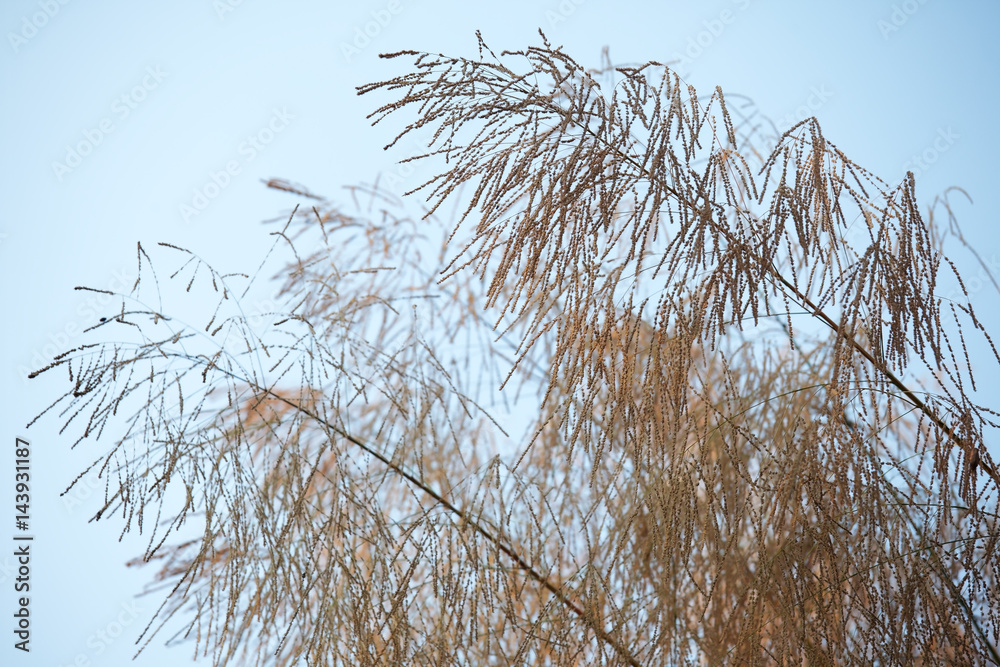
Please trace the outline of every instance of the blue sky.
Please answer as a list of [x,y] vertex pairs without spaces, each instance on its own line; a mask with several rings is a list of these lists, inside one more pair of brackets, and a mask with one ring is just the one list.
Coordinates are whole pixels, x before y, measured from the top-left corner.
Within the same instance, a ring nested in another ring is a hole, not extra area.
[[[69,504],[57,494],[101,450],[85,445],[72,452],[52,419],[25,431],[24,425],[62,390],[61,377],[26,381],[23,372],[85,338],[79,331],[96,323],[104,306],[95,296],[72,290],[77,284],[115,290],[135,279],[136,241],[149,249],[161,240],[194,249],[217,266],[246,271],[256,267],[271,241],[262,222],[291,206],[292,197],[266,189],[260,180],[280,176],[329,196],[338,196],[341,187],[391,172],[407,153],[381,151],[391,128],[371,128],[366,118],[373,101],[355,96],[354,86],[400,74],[404,62],[378,60],[378,52],[411,49],[474,56],[478,28],[495,51],[538,44],[538,27],[583,64],[597,66],[605,44],[615,62],[676,61],[678,70],[703,93],[719,84],[728,95],[745,94],[777,121],[816,114],[828,139],[861,164],[892,183],[914,168],[920,201],[926,203],[949,186],[963,186],[975,203],[954,199],[966,235],[986,262],[1000,263],[1000,237],[990,200],[995,190],[1000,139],[997,129],[1000,3],[933,0],[814,2],[727,0],[699,2],[599,2],[592,0],[487,3],[380,0],[350,3],[183,0],[168,3],[84,2],[77,0],[8,0],[0,5],[1,153],[5,156],[0,214],[0,262],[5,320],[0,388],[5,443],[22,435],[32,443],[34,558],[32,565],[33,650],[28,659],[12,649],[6,624],[0,662],[35,665],[124,665],[160,597],[133,598],[151,573],[123,566],[145,547],[139,536],[118,540],[118,523],[87,524],[102,489]],[[163,649],[158,638],[136,664],[169,664],[190,657],[190,648]],[[972,296],[985,320],[997,332],[999,295],[985,284]],[[0,609],[8,620],[14,604],[9,560],[0,555]],[[12,499],[12,455],[0,462],[0,499]],[[966,252],[950,247],[971,278],[978,272]],[[417,185],[419,172],[403,183]]]

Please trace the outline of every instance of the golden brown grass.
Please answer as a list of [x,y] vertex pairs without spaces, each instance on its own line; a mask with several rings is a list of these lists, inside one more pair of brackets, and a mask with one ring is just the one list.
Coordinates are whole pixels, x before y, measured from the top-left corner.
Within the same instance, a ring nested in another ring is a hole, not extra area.
[[[998,495],[1000,479],[984,442],[997,412],[970,399],[974,378],[966,337],[990,339],[968,302],[950,303],[936,295],[941,270],[959,273],[942,252],[942,235],[918,209],[912,176],[891,186],[848,159],[810,118],[790,129],[767,155],[755,130],[731,116],[721,89],[704,99],[663,65],[586,70],[543,38],[543,46],[496,56],[481,42],[477,60],[404,52],[415,60],[410,73],[360,88],[362,94],[392,96],[372,117],[415,112],[402,134],[428,129],[435,139],[425,158],[446,159],[444,170],[419,187],[431,204],[418,221],[378,189],[353,189],[354,213],[288,182],[270,183],[308,201],[311,211],[295,209],[275,237],[294,257],[278,275],[287,309],[256,330],[241,309],[253,279],[217,272],[190,251],[167,246],[185,260],[172,278],[215,290],[219,304],[203,326],[189,326],[150,303],[161,286],[140,246],[140,277],[112,325],[133,332],[135,340],[76,348],[49,367],[66,369],[73,388],[53,405],[88,435],[111,435],[115,445],[95,463],[109,482],[103,518],[119,517],[150,536],[142,561],[159,561],[158,582],[170,588],[152,632],[171,623],[216,663],[365,665],[984,664],[998,661]],[[529,436],[511,446],[498,400],[530,414]],[[437,214],[445,200],[461,201],[464,211],[450,228]]]

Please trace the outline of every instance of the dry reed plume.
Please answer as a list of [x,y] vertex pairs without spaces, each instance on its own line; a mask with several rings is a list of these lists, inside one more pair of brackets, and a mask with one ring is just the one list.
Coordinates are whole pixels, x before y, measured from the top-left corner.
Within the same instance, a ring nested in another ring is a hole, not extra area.
[[[352,188],[353,210],[280,180],[269,184],[308,202],[275,231],[275,257],[286,248],[293,259],[278,271],[281,307],[249,317],[256,275],[221,274],[189,250],[162,244],[184,261],[162,285],[140,245],[138,280],[112,321],[116,340],[72,349],[45,370],[64,368],[73,387],[50,407],[88,436],[113,438],[113,446],[94,462],[108,485],[98,516],[148,536],[143,562],[158,561],[157,585],[170,591],[143,641],[168,626],[216,664],[447,665],[998,664],[998,473],[984,441],[998,413],[972,401],[973,366],[991,371],[1000,358],[967,299],[953,303],[936,295],[942,272],[959,273],[942,252],[944,233],[918,210],[913,177],[891,186],[849,160],[809,118],[779,136],[775,149],[761,152],[765,137],[718,89],[705,99],[662,64],[587,70],[544,39],[542,46],[496,55],[481,41],[476,60],[402,51],[384,58],[413,57],[411,72],[358,90],[389,100],[371,115],[376,123],[409,112],[414,118],[398,136],[425,131],[433,138],[424,158],[446,166],[419,187],[430,203],[418,220],[379,188]],[[174,282],[215,291],[217,306],[195,327],[160,305]],[[968,359],[969,336],[987,341],[990,358]],[[449,224],[438,213],[449,199],[465,211]],[[531,425],[522,441],[510,414],[529,414]]]

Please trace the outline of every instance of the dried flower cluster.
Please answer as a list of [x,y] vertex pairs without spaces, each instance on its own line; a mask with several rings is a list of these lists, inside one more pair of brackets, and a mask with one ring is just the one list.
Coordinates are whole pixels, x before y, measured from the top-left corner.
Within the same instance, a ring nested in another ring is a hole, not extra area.
[[[360,88],[360,93],[391,98],[372,115],[376,123],[412,110],[416,118],[399,134],[429,132],[427,159],[447,165],[418,188],[431,204],[417,220],[378,188],[353,188],[353,212],[283,180],[269,184],[310,203],[290,213],[274,244],[294,257],[279,273],[281,308],[248,316],[256,275],[220,274],[189,250],[166,247],[184,260],[171,278],[218,295],[204,325],[190,326],[163,308],[162,286],[140,246],[140,276],[117,317],[104,323],[134,337],[70,350],[47,369],[64,368],[73,387],[50,408],[83,428],[80,440],[112,434],[114,445],[94,463],[109,482],[100,516],[149,535],[143,562],[158,561],[157,581],[170,590],[146,639],[169,625],[216,664],[447,665],[984,664],[1000,662],[998,475],[985,441],[998,413],[970,399],[975,383],[966,337],[979,336],[993,352],[977,369],[1000,361],[970,303],[944,300],[936,292],[943,272],[959,273],[942,252],[942,235],[918,209],[912,176],[892,187],[850,160],[808,119],[785,132],[762,154],[762,130],[718,90],[704,99],[665,65],[586,70],[543,37],[543,46],[496,55],[481,41],[477,60],[401,51],[386,58],[414,57],[411,73]],[[438,216],[446,199],[465,207],[451,223]]]

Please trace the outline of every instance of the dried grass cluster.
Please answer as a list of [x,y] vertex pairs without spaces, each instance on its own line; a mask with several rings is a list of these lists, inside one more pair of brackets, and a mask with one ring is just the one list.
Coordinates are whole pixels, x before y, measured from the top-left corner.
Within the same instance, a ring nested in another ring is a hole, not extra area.
[[[765,155],[763,129],[717,91],[704,99],[663,64],[586,70],[543,37],[543,46],[496,55],[481,41],[477,60],[401,51],[415,60],[411,73],[360,88],[360,94],[390,96],[373,121],[412,110],[416,118],[398,135],[426,131],[434,138],[423,159],[445,160],[445,169],[418,187],[431,204],[418,221],[379,189],[354,189],[354,213],[291,183],[271,182],[313,205],[290,213],[275,242],[295,257],[279,274],[282,308],[255,328],[244,310],[253,278],[217,272],[190,251],[168,246],[185,260],[172,277],[214,290],[218,304],[205,326],[189,326],[159,306],[160,283],[140,246],[140,277],[111,325],[133,333],[134,340],[71,349],[49,368],[66,368],[72,388],[52,406],[87,437],[111,434],[115,445],[94,463],[109,483],[101,516],[149,534],[143,561],[159,561],[157,581],[171,589],[146,640],[178,614],[184,618],[178,635],[216,663],[385,665],[982,664],[998,661],[998,495],[1000,481],[984,440],[998,413],[970,399],[975,382],[966,337],[988,340],[994,356],[974,363],[985,368],[1000,359],[971,306],[935,295],[943,271],[959,273],[941,251],[942,237],[918,209],[912,176],[892,187],[850,160],[808,119],[785,132]],[[505,401],[533,424],[521,442],[502,408]],[[451,226],[437,215],[446,199],[466,206]]]

